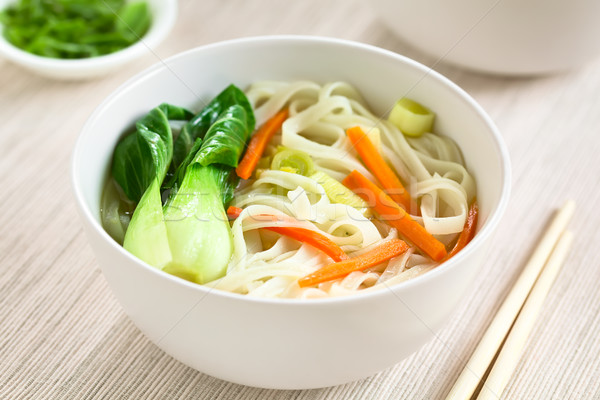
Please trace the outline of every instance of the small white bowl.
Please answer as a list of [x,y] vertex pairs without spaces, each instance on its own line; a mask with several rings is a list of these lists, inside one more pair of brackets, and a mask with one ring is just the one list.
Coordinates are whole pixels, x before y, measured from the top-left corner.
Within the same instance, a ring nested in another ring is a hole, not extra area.
[[482,72],[506,75],[531,75],[553,73],[580,66],[600,55],[600,1],[594,0],[500,0],[369,0],[370,4],[383,22],[405,42],[439,60]]
[[[72,165],[72,184],[86,233],[109,285],[126,312],[145,335],[167,353],[191,367],[216,377],[245,385],[283,389],[306,389],[340,384],[366,377],[393,365],[417,350],[440,330],[468,290],[475,275],[480,273],[492,235],[507,205],[510,183],[509,156],[498,131],[481,107],[465,92],[443,76],[410,59],[382,49],[354,42],[316,37],[274,36],[241,39],[200,47],[175,56],[141,73],[119,88],[97,108],[83,128],[74,150]],[[437,112],[437,128],[457,141],[478,184],[480,227],[474,239],[455,257],[424,275],[385,290],[337,298],[308,300],[252,298],[191,283],[153,268],[126,251],[107,234],[100,224],[100,198],[117,140],[138,118],[160,103],[167,102],[196,110],[231,82],[245,89],[251,82],[264,79],[287,80],[311,79],[322,83],[344,79],[358,88],[376,114],[383,115],[398,98],[406,94]]]
[[[0,56],[33,72],[51,78],[67,80],[77,80],[103,76],[142,56],[162,42],[170,32],[176,20],[178,8],[177,0],[147,0],[150,6],[152,14],[152,24],[149,30],[141,40],[128,47],[108,55],[79,59],[58,59],[34,55],[16,47],[10,43],[0,33]],[[0,9],[4,9],[15,0],[0,0]]]

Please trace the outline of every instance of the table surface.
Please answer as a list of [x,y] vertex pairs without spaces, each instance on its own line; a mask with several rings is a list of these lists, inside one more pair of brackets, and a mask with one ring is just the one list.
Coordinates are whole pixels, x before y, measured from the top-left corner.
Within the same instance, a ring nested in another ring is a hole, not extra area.
[[[167,40],[140,60],[103,79],[80,82],[61,82],[38,77],[7,62],[0,62],[0,187],[6,196],[0,212],[0,399],[146,398],[249,399],[441,399],[448,393],[529,255],[550,214],[568,198],[576,199],[578,207],[570,228],[575,232],[574,248],[550,292],[517,367],[502,398],[570,399],[600,398],[600,258],[595,248],[600,240],[598,205],[600,201],[600,59],[568,72],[535,78],[516,78],[482,75],[439,63],[406,46],[378,21],[368,3],[356,0],[305,0],[301,1],[181,0],[179,21]],[[241,386],[204,375],[171,358],[146,339],[125,315],[105,282],[85,237],[75,207],[69,179],[71,150],[83,123],[102,99],[140,70],[184,49],[226,39],[267,34],[303,34],[328,36],[361,41],[408,55],[441,72],[466,90],[484,107],[499,127],[511,153],[513,172],[512,198],[488,256],[470,292],[444,329],[418,352],[389,369],[360,381],[336,387],[304,391],[274,391]]]

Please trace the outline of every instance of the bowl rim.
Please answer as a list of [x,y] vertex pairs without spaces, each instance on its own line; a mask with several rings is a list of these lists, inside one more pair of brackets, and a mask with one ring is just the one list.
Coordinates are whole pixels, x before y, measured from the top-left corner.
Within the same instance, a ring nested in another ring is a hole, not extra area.
[[[0,56],[14,63],[21,65],[30,69],[67,72],[78,72],[106,68],[126,62],[142,56],[146,51],[154,52],[153,47],[159,44],[168,34],[176,22],[178,11],[178,0],[161,0],[155,3],[160,4],[161,12],[153,12],[151,25],[146,34],[133,44],[115,52],[95,57],[72,59],[65,59],[46,57],[30,53],[14,45],[4,38],[3,32],[3,24],[0,23]],[[16,0],[2,2],[4,8]],[[151,7],[154,2],[148,1]]]
[[[327,304],[354,303],[392,294],[397,297],[397,292],[409,289],[435,279],[449,270],[455,268],[489,237],[497,227],[507,207],[510,195],[511,183],[510,159],[508,150],[498,129],[492,119],[478,103],[462,88],[438,72],[406,56],[370,44],[344,39],[321,36],[295,35],[268,35],[246,37],[215,42],[190,49],[174,55],[138,73],[118,87],[96,107],[80,131],[71,155],[71,184],[81,216],[89,222],[95,231],[117,251],[135,265],[174,283],[195,291],[206,296],[211,294],[228,298],[233,301],[250,301],[272,306],[286,305],[306,307],[321,306]],[[196,52],[249,43],[260,44],[270,42],[293,42],[297,44],[312,43],[347,47],[380,54],[400,61],[424,73],[424,77],[430,75],[460,95],[460,99],[474,109],[490,128],[491,137],[500,159],[502,188],[497,206],[492,210],[485,224],[466,247],[449,260],[430,271],[411,279],[380,290],[355,293],[345,296],[309,299],[283,298],[261,298],[226,291],[207,284],[203,285],[187,281],[150,266],[127,251],[110,237],[93,215],[85,201],[77,176],[80,148],[85,136],[104,109],[124,91],[135,85],[140,81],[167,67],[167,64]]]

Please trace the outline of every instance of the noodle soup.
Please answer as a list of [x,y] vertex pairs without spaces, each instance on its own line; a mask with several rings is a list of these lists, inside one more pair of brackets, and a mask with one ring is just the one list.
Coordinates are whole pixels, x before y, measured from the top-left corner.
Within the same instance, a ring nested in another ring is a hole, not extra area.
[[[263,81],[253,83],[243,92],[232,84],[196,114],[176,106],[161,104],[138,122],[135,129],[118,144],[113,159],[113,176],[106,184],[102,204],[102,219],[105,229],[130,252],[157,268],[190,281],[232,292],[261,297],[320,298],[381,289],[426,273],[461,250],[473,236],[477,222],[476,184],[465,165],[460,149],[451,139],[435,131],[434,112],[408,98],[391,105],[389,115],[374,115],[356,88],[345,82],[318,83],[310,81]],[[146,183],[138,176],[147,173]]]

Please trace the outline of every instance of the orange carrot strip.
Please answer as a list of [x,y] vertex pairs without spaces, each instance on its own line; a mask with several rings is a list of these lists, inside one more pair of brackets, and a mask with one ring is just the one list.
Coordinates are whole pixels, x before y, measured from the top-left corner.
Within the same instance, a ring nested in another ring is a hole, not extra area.
[[236,172],[239,177],[243,179],[247,179],[251,176],[257,165],[267,145],[276,132],[280,130],[283,123],[288,118],[288,110],[284,109],[276,114],[261,126],[251,138],[245,153],[241,161],[236,168]]
[[387,190],[391,198],[406,210],[417,209],[410,207],[414,205],[410,195],[394,172],[389,166],[363,130],[359,126],[355,126],[346,131],[348,137],[360,156],[365,165],[378,180],[383,188]]
[[298,283],[300,287],[307,287],[331,280],[343,277],[354,271],[364,270],[364,269],[375,266],[396,256],[406,251],[409,247],[404,241],[397,239],[392,239],[385,242],[373,249],[359,256],[343,261],[329,264],[313,273],[305,276],[299,279]]
[[[331,240],[318,232],[307,229],[295,227],[266,227],[265,229],[287,236],[300,242],[305,243],[323,252],[337,262],[345,260],[349,258],[347,254],[336,244]],[[242,211],[241,208],[230,206],[227,210],[227,215],[232,219],[238,218]],[[276,216],[270,216],[265,214],[261,214],[260,217],[272,217],[276,221]]]
[[448,254],[445,259],[449,259],[465,247],[471,240],[474,236],[478,218],[478,206],[475,200],[470,207],[464,227],[454,247]]
[[233,206],[229,206],[226,212],[228,216],[230,219],[234,219],[238,218],[241,213],[244,210],[241,208]]
[[407,239],[423,252],[434,260],[439,261],[443,259],[447,253],[444,245],[430,234],[403,209],[395,202],[381,189],[358,171],[354,170],[341,182],[366,201],[379,215],[385,222],[394,227]]
[[338,262],[349,259],[349,257],[340,247],[327,237],[315,231],[308,229],[293,227],[267,227],[266,229],[289,237],[300,242],[305,243],[319,250],[327,255],[335,261]]

